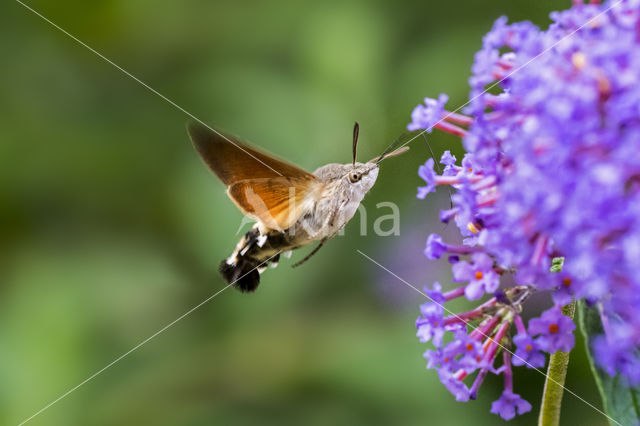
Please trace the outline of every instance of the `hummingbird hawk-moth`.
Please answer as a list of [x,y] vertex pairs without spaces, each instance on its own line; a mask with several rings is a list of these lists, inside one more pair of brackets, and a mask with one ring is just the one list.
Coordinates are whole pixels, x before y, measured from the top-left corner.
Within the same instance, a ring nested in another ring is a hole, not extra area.
[[365,195],[373,186],[377,178],[380,162],[385,158],[400,154],[409,148],[403,147],[393,150],[398,143],[392,144],[383,154],[365,163],[356,162],[356,152],[359,129],[358,123],[354,124],[353,139],[353,158],[350,164],[327,164],[310,173],[296,166],[248,146],[236,139],[196,122],[187,125],[188,133],[196,149],[208,166],[227,187],[227,194],[241,211],[257,223],[241,238],[232,254],[221,262],[219,271],[226,282],[244,292],[253,292],[259,284],[260,275],[270,264],[277,265],[280,255],[318,241],[318,245],[307,257],[292,266],[298,266],[315,254],[324,243],[336,235],[352,218]]

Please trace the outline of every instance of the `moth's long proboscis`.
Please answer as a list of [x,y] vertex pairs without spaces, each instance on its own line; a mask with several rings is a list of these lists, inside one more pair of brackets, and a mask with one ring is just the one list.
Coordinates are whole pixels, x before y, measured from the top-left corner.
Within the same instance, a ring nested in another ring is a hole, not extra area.
[[387,147],[381,155],[371,160],[372,162],[379,163],[385,159],[399,155],[407,151],[409,146],[401,146],[403,142],[407,137],[412,135],[415,132],[405,132]]

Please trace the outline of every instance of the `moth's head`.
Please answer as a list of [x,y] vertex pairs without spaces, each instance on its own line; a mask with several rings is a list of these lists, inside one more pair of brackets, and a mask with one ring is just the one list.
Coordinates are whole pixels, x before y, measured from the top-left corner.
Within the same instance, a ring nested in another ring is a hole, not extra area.
[[352,164],[343,165],[341,170],[347,182],[347,187],[354,193],[358,193],[362,196],[372,188],[377,178],[379,170],[379,163],[386,158],[398,155],[409,149],[405,145],[392,151],[397,145],[396,141],[386,149],[383,154],[372,159],[366,163],[361,163],[356,161],[357,146],[359,131],[359,126],[356,121],[353,131],[353,159]]
[[369,191],[375,183],[378,175],[379,169],[378,164],[374,163],[362,163],[356,162],[356,163],[344,165],[345,174],[344,178],[352,188],[362,191],[363,194]]

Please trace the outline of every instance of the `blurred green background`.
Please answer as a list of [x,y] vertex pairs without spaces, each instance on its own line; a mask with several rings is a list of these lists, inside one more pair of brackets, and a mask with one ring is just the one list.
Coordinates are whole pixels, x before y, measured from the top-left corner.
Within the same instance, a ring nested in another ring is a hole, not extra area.
[[[17,3],[6,2],[0,15],[0,48],[2,52],[0,178],[0,424],[19,423],[223,287],[216,268],[235,246],[241,215],[191,147],[184,129],[187,116]],[[417,168],[429,155],[423,139],[414,141],[409,154],[384,163],[376,185],[364,202],[368,212],[368,235],[360,235],[358,218],[304,266],[292,270],[287,262],[263,275],[262,287],[253,295],[225,291],[32,420],[32,425],[387,424],[490,425],[504,423],[488,410],[501,391],[501,378],[489,378],[476,402],[457,403],[425,366],[413,324],[423,297],[355,252],[360,249],[420,288],[438,279],[450,286],[448,266],[423,259],[422,248],[428,233],[443,231],[436,212],[448,206],[447,193],[416,200]],[[549,11],[569,6],[569,1],[512,2],[360,1],[104,1],[82,2],[30,0],[28,4],[196,116],[311,170],[328,162],[349,162],[352,121],[361,122],[360,159],[373,157],[403,131],[413,107],[425,97],[449,93],[452,108],[465,102],[472,57],[495,18],[502,14],[547,26]],[[601,407],[578,340],[566,385],[589,402]],[[515,389],[533,404],[534,411],[511,424],[535,424],[543,380],[539,373],[518,369]],[[401,207],[401,236],[377,237],[372,230],[373,220],[389,211],[375,206],[385,200]],[[600,415],[573,396],[565,394],[564,424],[606,424]],[[459,140],[437,133],[429,139],[438,156],[445,148],[461,154]],[[309,249],[294,254],[299,260]],[[444,229],[454,239],[455,229]]]

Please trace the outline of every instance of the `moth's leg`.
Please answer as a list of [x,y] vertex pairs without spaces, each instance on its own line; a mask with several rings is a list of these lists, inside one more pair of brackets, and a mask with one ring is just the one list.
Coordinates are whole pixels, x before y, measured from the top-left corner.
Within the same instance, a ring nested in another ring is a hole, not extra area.
[[292,265],[292,268],[295,268],[301,265],[311,258],[314,254],[315,255],[327,240],[327,238],[323,238],[320,242],[306,257]]

